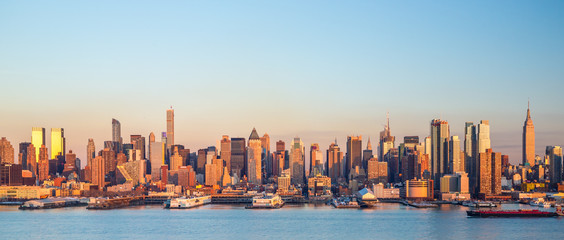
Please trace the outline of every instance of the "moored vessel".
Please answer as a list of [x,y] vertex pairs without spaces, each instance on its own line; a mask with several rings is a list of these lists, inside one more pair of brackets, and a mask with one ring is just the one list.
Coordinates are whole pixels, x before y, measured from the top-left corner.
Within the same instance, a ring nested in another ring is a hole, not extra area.
[[512,210],[475,210],[467,211],[467,216],[470,217],[551,217],[564,216],[561,206],[557,206],[556,212],[551,212],[543,211],[526,209]]

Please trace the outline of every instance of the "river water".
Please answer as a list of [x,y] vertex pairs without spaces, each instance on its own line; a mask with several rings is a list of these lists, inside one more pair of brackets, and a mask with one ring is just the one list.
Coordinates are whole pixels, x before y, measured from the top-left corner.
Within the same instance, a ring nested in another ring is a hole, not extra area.
[[[286,205],[282,209],[268,210],[248,210],[242,205],[208,205],[193,209],[181,210],[165,210],[160,205],[134,207],[111,210],[87,210],[83,207],[27,211],[22,211],[13,206],[0,206],[0,239],[564,239],[564,218],[520,218],[516,219],[502,218],[467,218],[465,212],[469,208],[462,206],[444,205],[437,209],[417,209],[393,203],[380,203],[373,209],[335,209],[329,206],[308,204],[302,205]],[[512,204],[504,204],[503,209],[532,208],[528,206]]]

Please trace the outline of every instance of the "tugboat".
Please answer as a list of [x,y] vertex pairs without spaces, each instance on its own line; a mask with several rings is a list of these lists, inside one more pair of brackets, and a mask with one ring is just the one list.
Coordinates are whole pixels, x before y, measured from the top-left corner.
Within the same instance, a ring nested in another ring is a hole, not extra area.
[[564,216],[563,210],[561,205],[556,207],[556,212],[550,212],[535,210],[528,210],[524,209],[516,210],[475,210],[467,211],[467,216],[470,217],[483,217],[481,218],[490,217],[553,217]]

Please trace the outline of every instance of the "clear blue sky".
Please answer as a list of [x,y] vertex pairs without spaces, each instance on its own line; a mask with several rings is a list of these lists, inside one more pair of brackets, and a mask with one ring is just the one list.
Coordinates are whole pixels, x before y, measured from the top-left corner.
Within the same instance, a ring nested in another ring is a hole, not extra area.
[[0,135],[8,138],[17,149],[17,143],[30,140],[32,126],[64,127],[69,148],[85,159],[87,139],[94,138],[98,148],[111,137],[111,117],[121,120],[124,140],[129,140],[129,135],[166,131],[165,109],[172,105],[176,113],[176,142],[194,150],[215,144],[224,133],[234,137],[247,137],[255,126],[261,135],[267,131],[273,143],[280,139],[289,142],[293,136],[301,136],[307,146],[317,141],[324,150],[336,136],[344,149],[346,135],[360,134],[375,141],[385,122],[386,111],[390,111],[392,132],[400,143],[405,135],[428,136],[430,119],[441,118],[450,122],[452,134],[462,135],[465,121],[490,120],[493,149],[509,155],[512,163],[521,162],[521,132],[529,96],[537,135],[537,154],[543,155],[545,145],[564,145],[564,120],[562,84],[564,80],[564,1],[554,1],[279,1],[0,1],[0,110],[1,114]]

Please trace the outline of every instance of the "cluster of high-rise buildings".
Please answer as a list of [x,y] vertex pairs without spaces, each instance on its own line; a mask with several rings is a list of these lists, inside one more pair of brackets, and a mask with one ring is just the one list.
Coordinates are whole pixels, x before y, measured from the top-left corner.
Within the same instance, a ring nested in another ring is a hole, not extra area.
[[[406,136],[398,145],[390,130],[389,117],[385,128],[380,132],[375,153],[369,138],[363,150],[362,136],[347,136],[346,147],[341,148],[336,140],[324,149],[316,142],[307,147],[298,136],[288,143],[281,140],[275,142],[275,150],[271,151],[270,135],[261,135],[253,128],[248,138],[222,136],[217,145],[192,151],[183,145],[175,143],[174,112],[173,108],[166,110],[166,131],[156,135],[151,132],[147,139],[140,134],[130,135],[129,142],[125,142],[121,134],[121,122],[112,118],[112,139],[104,142],[104,148],[97,150],[93,139],[88,139],[87,146],[86,166],[82,170],[80,159],[71,151],[67,152],[63,128],[51,128],[50,155],[45,143],[45,128],[33,127],[30,142],[20,143],[17,155],[7,138],[0,139],[1,184],[9,185],[26,184],[39,185],[45,180],[61,177],[89,183],[92,189],[103,190],[112,186],[154,186],[163,187],[169,183],[186,188],[194,187],[198,184],[223,187],[242,182],[256,185],[275,184],[286,189],[291,187],[302,188],[311,183],[331,183],[333,190],[345,188],[355,191],[370,184],[399,185],[424,185],[442,194],[471,194],[475,196],[499,195],[509,182],[537,181],[545,183],[554,189],[562,180],[562,149],[558,146],[547,146],[545,161],[535,154],[535,139],[534,128],[529,108],[523,128],[523,163],[518,166],[510,166],[508,156],[492,150],[489,120],[483,120],[476,124],[466,121],[463,138],[451,135],[449,122],[439,119],[430,120],[430,135],[421,139],[417,136]],[[323,192],[327,190],[311,188],[308,192]],[[309,163],[305,162],[309,154]]]

